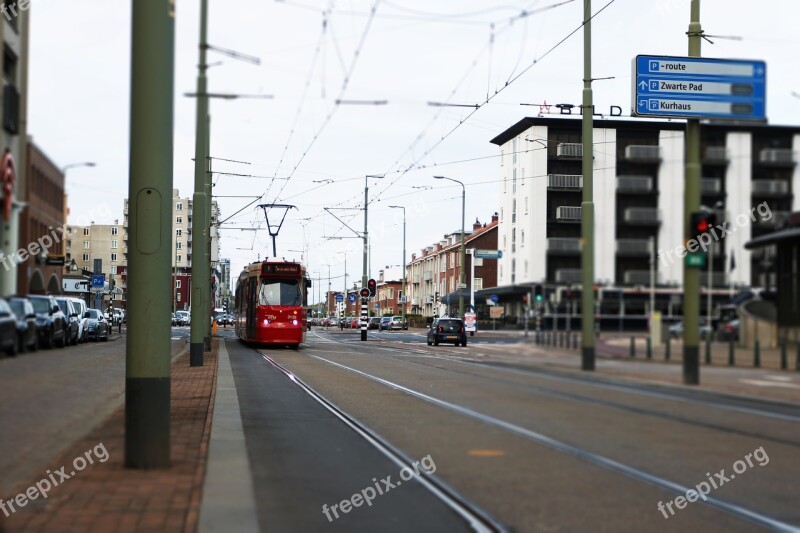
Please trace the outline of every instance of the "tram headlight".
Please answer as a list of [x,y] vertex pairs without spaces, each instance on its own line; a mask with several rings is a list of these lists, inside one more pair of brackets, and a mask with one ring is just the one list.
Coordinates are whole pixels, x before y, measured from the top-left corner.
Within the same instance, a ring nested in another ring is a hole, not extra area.
[[264,319],[263,321],[263,325],[265,326],[269,325],[269,319]]
[[292,325],[296,326],[298,325],[298,321],[299,320],[295,319],[292,321]]

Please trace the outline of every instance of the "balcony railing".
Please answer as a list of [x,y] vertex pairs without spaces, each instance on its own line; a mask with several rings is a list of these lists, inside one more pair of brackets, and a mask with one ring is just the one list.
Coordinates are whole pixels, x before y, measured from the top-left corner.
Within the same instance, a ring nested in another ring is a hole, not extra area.
[[577,283],[581,281],[582,277],[582,269],[557,269],[556,272],[556,282],[561,283]]
[[571,206],[559,206],[556,210],[556,217],[557,221],[562,222],[581,222],[581,207]]
[[583,152],[583,147],[581,143],[559,143],[557,146],[557,157],[562,158],[582,158]]
[[701,178],[701,194],[720,194],[722,187],[721,180],[717,178]]
[[752,183],[752,194],[762,196],[783,196],[789,194],[789,183],[784,180],[754,180]]
[[729,160],[728,150],[724,147],[714,146],[707,146],[705,152],[703,162],[707,164],[727,164]]
[[661,214],[659,209],[646,207],[633,207],[625,209],[624,214],[624,220],[628,223],[653,224],[661,224]]
[[661,162],[661,150],[659,146],[653,145],[630,145],[625,147],[625,159],[630,161],[639,162]]
[[617,249],[617,254],[623,256],[650,256],[650,241],[647,239],[620,239],[616,241]]
[[578,190],[582,188],[583,184],[583,175],[550,174],[548,177],[548,189],[557,189]]
[[[629,270],[624,273],[624,283],[634,285],[649,285],[651,282],[651,270]],[[655,283],[658,284],[660,275],[656,272],[656,276]]]
[[796,163],[794,151],[788,148],[765,148],[760,151],[759,156],[759,161],[761,164],[778,166],[792,166]]
[[617,192],[624,193],[650,193],[653,189],[653,178],[649,176],[618,176],[617,181]]
[[550,253],[575,254],[580,253],[581,249],[580,243],[580,239],[576,238],[547,238],[548,247],[547,250]]

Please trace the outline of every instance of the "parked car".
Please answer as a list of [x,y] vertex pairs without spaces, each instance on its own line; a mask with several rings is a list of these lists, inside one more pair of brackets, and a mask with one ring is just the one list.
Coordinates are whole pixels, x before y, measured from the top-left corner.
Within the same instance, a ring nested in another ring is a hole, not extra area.
[[55,298],[55,299],[66,318],[66,344],[77,345],[79,341],[80,329],[80,318],[70,298],[62,297]]
[[19,342],[18,327],[17,318],[9,304],[5,299],[0,298],[0,347],[8,356],[15,356],[18,350]]
[[408,330],[408,324],[407,320],[404,320],[402,316],[392,316],[391,330]]
[[83,317],[87,319],[87,338],[90,339],[108,341],[111,326],[101,311],[97,309],[88,308]]
[[[679,338],[683,337],[684,331],[684,325],[683,321],[679,321],[669,327],[669,334],[671,338]],[[705,319],[701,319],[699,327],[700,333],[700,338],[705,339],[713,335],[713,331],[711,326],[706,323]]]
[[718,331],[718,339],[722,341],[727,341],[732,340],[737,341],[739,340],[740,320],[738,319],[734,319],[722,325],[721,326]]
[[83,299],[79,298],[70,298],[74,308],[78,316],[79,322],[79,330],[78,341],[82,343],[86,343],[86,323],[87,319],[83,318],[88,307],[86,303]]
[[370,317],[368,325],[368,329],[372,330],[373,329],[380,329],[380,325],[381,319],[380,317]]
[[383,331],[384,330],[391,330],[392,322],[392,317],[391,317],[385,316],[387,317],[382,317],[379,324],[379,330]]
[[358,317],[350,318],[350,322],[349,327],[352,329],[360,329],[360,320]]
[[39,346],[45,348],[50,348],[54,345],[60,347],[65,346],[67,337],[66,328],[67,319],[54,298],[48,295],[29,295],[28,298],[31,302],[34,308],[37,318],[37,328],[39,335]]
[[191,321],[190,313],[187,311],[178,311],[175,313],[178,320],[178,325],[183,326],[189,326]]
[[463,320],[451,318],[440,318],[433,321],[427,333],[427,344],[438,346],[440,342],[454,343],[457,347],[460,344],[465,347],[467,346],[467,337]]
[[17,319],[18,345],[18,351],[23,352],[27,350],[36,351],[38,347],[38,337],[36,315],[32,303],[26,297],[13,296],[8,299],[9,304]]

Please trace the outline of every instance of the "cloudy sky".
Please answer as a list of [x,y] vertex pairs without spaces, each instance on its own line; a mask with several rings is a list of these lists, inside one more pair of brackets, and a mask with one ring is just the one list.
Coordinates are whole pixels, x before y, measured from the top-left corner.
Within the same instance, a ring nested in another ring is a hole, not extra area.
[[[215,175],[215,194],[254,198],[219,198],[223,219],[222,256],[231,258],[235,273],[246,263],[267,256],[271,248],[262,213],[251,206],[230,217],[254,200],[295,204],[278,239],[278,255],[300,259],[301,249],[311,270],[327,278],[330,263],[335,287],[343,284],[344,256],[353,280],[361,277],[361,246],[352,234],[322,208],[361,207],[365,175],[386,175],[370,182],[370,231],[372,235],[372,271],[402,262],[402,213],[389,205],[407,206],[408,255],[460,227],[460,187],[431,178],[442,174],[467,184],[466,220],[486,222],[497,207],[499,165],[497,148],[488,141],[522,118],[540,110],[520,103],[580,103],[582,84],[582,1],[554,0],[425,0],[210,0],[210,44],[261,58],[260,67],[211,52],[210,91],[275,96],[271,99],[212,100],[212,156],[251,164],[214,161],[214,171],[255,175],[257,179]],[[98,166],[69,170],[67,182],[72,221],[84,216],[104,224],[120,218],[128,186],[130,1],[37,0],[32,9],[29,132],[58,165],[90,160]],[[762,59],[768,64],[768,117],[772,124],[800,125],[800,80],[796,77],[800,4],[795,0],[702,0],[701,20],[706,34],[717,36],[702,45],[707,57]],[[631,60],[638,54],[686,55],[689,0],[613,0],[593,21],[593,77],[615,77],[593,84],[598,112],[617,104],[630,114]],[[182,95],[195,90],[199,0],[177,0],[174,185],[185,198],[193,193],[194,101]],[[357,231],[364,225],[361,210],[335,211]],[[385,105],[336,105],[336,100],[385,101]],[[485,104],[480,108],[431,106],[430,102]],[[602,10],[609,0],[594,0],[593,11]]]

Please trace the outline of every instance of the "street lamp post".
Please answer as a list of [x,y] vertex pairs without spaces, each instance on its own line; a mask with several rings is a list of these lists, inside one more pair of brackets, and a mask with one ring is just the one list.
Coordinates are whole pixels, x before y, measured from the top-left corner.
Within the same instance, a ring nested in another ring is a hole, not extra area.
[[459,315],[463,320],[464,312],[464,298],[461,286],[465,286],[465,203],[465,185],[460,181],[452,178],[441,176],[434,176],[435,179],[445,179],[459,184],[462,188],[462,217],[461,234],[460,257],[459,280],[459,285],[458,289],[459,293]]
[[97,163],[89,161],[84,162],[72,163],[62,167],[61,170],[62,174],[66,174],[67,170],[74,168],[83,167],[95,167]]
[[402,300],[401,302],[402,306],[401,308],[402,324],[404,328],[406,324],[406,305],[405,301],[407,297],[406,294],[406,272],[405,268],[406,264],[406,208],[403,206],[389,206],[390,208],[401,209],[403,210],[403,258],[401,268],[402,266]]

